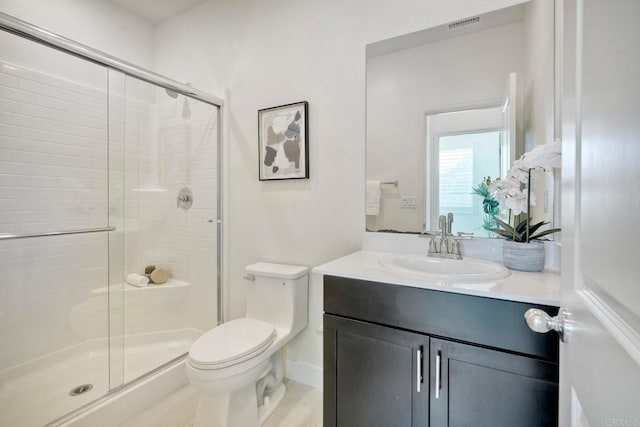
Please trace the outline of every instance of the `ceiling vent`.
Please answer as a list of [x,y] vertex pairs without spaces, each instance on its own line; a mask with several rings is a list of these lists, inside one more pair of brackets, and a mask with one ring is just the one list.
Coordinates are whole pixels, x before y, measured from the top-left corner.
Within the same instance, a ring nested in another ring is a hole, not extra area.
[[453,30],[461,28],[470,25],[479,23],[480,19],[479,15],[474,17],[467,18],[448,24],[448,28],[449,30]]

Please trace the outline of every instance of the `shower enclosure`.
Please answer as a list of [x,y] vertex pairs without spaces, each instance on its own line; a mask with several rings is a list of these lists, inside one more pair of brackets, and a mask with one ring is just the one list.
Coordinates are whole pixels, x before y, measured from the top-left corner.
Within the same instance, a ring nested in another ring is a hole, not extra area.
[[[0,426],[41,426],[115,391],[186,354],[191,343],[204,331],[215,326],[221,317],[220,256],[221,209],[220,202],[220,99],[123,62],[0,13],[0,142],[0,409]],[[126,282],[130,273],[144,274],[147,264],[164,269],[171,275],[167,283],[137,287]]]

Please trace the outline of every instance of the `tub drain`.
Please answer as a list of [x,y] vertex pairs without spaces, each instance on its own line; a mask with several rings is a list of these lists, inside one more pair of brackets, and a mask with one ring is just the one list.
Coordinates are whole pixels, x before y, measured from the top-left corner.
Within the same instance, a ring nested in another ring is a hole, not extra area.
[[93,388],[93,384],[83,384],[72,389],[69,393],[70,396],[77,396],[85,393],[89,391]]

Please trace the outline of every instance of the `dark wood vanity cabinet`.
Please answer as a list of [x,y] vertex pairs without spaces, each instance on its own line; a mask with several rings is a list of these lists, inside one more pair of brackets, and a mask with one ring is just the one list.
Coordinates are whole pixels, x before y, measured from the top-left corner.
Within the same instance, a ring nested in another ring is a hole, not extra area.
[[341,427],[378,426],[382,427],[419,426],[558,426],[558,337],[551,334],[536,334],[527,328],[523,316],[528,308],[539,308],[556,315],[557,307],[524,303],[330,276],[324,277],[324,425]]
[[558,365],[554,363],[524,356],[445,340],[432,338],[430,354],[430,383],[432,392],[430,398],[430,426],[463,426],[486,427],[509,426],[529,427],[538,426],[557,426],[558,402]]
[[336,373],[325,379],[325,387],[334,390],[336,399],[329,400],[324,405],[333,405],[331,411],[332,416],[328,419],[325,411],[324,425],[353,426],[385,426],[408,427],[428,425],[428,408],[429,400],[427,367],[428,365],[429,337],[423,335],[325,314],[324,323],[325,331],[330,330],[334,339],[324,343],[329,347],[324,351],[336,355],[333,359],[326,360],[324,368]]

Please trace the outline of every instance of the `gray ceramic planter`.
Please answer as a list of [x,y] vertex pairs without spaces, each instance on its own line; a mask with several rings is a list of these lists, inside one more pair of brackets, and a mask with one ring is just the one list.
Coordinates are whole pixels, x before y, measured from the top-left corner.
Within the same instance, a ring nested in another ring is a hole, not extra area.
[[538,272],[544,270],[545,260],[545,252],[543,242],[537,241],[532,241],[529,243],[525,243],[510,241],[505,241],[503,247],[503,261],[505,266],[513,270],[529,272]]

